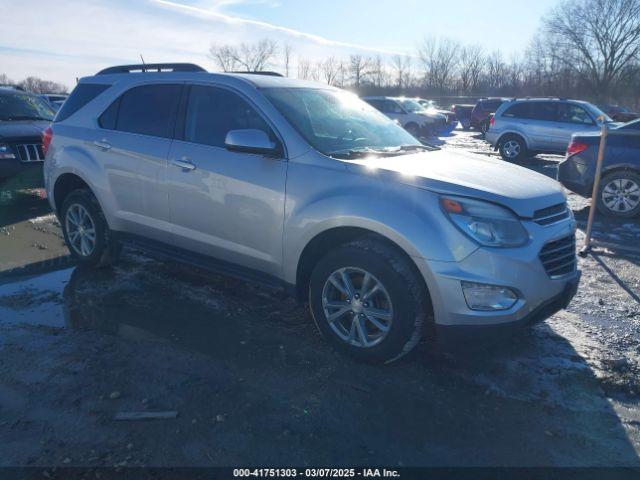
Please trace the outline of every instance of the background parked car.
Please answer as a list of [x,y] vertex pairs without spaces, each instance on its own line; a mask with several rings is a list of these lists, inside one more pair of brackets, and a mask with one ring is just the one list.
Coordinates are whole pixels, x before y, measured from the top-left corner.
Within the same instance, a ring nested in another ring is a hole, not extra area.
[[633,112],[629,109],[625,107],[617,105],[602,105],[598,107],[615,121],[620,122],[629,122],[636,119],[640,118],[640,113]]
[[[621,217],[630,217],[640,214],[640,119],[612,129],[627,132],[637,132],[638,136],[616,136],[615,134],[608,136],[603,161],[603,171],[597,198],[597,208],[604,214]],[[559,166],[558,180],[568,189],[587,198],[591,197],[594,183],[595,169],[601,135],[600,132],[574,134],[567,149],[566,158]]]
[[446,120],[446,125],[442,133],[449,133],[458,126],[458,121],[456,115],[453,111],[444,109],[437,104],[434,100],[430,100],[421,98],[417,98],[414,100],[421,105],[429,112],[438,113],[445,116]]
[[365,97],[362,99],[368,103],[391,119],[398,121],[403,128],[417,138],[431,136],[444,129],[447,123],[445,116],[434,112],[428,112],[424,107],[414,100],[402,97]]
[[539,153],[564,153],[574,133],[585,131],[599,132],[601,119],[607,122],[613,122],[611,118],[595,106],[587,102],[562,99],[541,98],[539,99],[517,99],[504,103],[492,117],[490,129],[486,133],[485,138],[495,149],[499,149],[503,159],[509,161],[520,161]]
[[454,104],[451,108],[455,115],[462,128],[466,130],[471,127],[471,115],[475,105],[461,104]]
[[487,98],[483,99],[480,99],[472,110],[470,121],[470,127],[485,134],[489,127],[490,114],[495,113],[501,105],[507,101],[507,99],[499,98]]
[[41,186],[43,181],[42,174],[42,166],[44,158],[42,147],[42,133],[49,125],[55,114],[49,105],[37,95],[28,93],[20,89],[9,87],[0,87],[0,180],[20,174],[24,175],[31,186]]
[[52,109],[57,112],[60,108],[66,99],[67,99],[68,95],[64,94],[41,94],[41,96],[44,100],[48,102]]

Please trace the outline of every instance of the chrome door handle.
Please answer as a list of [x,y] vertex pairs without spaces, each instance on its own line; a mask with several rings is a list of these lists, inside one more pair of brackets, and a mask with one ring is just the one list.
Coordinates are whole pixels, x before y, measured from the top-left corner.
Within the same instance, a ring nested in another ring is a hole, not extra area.
[[172,160],[172,164],[179,167],[184,170],[190,171],[195,169],[196,167],[197,166],[186,159],[182,158],[184,159],[178,160]]
[[112,148],[110,144],[104,139],[101,141],[93,141],[94,145],[102,149],[107,150],[111,149]]

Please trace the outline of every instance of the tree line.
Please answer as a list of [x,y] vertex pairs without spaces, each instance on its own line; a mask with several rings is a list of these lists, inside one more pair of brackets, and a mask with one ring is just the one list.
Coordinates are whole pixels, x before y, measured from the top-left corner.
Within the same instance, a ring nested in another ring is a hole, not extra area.
[[331,56],[318,60],[297,56],[295,70],[293,64],[295,53],[292,47],[267,38],[257,42],[234,45],[212,44],[209,53],[217,68],[223,71],[254,71],[275,70],[285,75],[318,81],[353,90],[361,94],[376,94],[434,96],[556,96],[588,99],[597,102],[614,102],[640,107],[640,0],[560,0],[559,4],[542,19],[538,31],[524,52],[506,59],[501,51],[487,51],[478,45],[464,45],[452,39],[428,37],[419,42],[414,51],[395,55],[375,55],[353,54],[345,57]]
[[60,83],[43,79],[33,76],[28,77],[20,81],[15,81],[9,78],[9,76],[3,73],[0,73],[0,86],[5,85],[10,85],[17,86],[29,92],[40,94],[46,93],[59,94],[64,94],[68,93],[67,87]]

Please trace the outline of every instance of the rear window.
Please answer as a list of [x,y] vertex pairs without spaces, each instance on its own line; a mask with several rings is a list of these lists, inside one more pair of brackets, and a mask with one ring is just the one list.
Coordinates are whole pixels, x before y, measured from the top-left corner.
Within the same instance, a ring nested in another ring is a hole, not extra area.
[[484,110],[492,113],[496,111],[503,102],[501,101],[484,101],[480,103],[480,107]]
[[76,86],[70,95],[63,104],[55,117],[54,122],[58,122],[66,119],[91,101],[101,93],[110,87],[111,85],[86,83],[81,83]]
[[136,87],[126,92],[112,104],[102,115],[99,120],[99,124],[103,128],[151,136],[171,138],[173,133],[182,86],[174,84],[163,84],[159,85],[148,85]]

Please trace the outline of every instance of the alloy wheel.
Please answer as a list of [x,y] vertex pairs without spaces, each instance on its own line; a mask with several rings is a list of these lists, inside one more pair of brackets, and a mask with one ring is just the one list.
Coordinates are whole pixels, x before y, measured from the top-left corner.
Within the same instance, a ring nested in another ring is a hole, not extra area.
[[73,204],[66,210],[65,223],[68,238],[71,246],[77,254],[84,257],[88,257],[93,253],[96,243],[96,235],[94,222],[86,208],[79,204]]
[[634,180],[622,178],[623,179],[615,179],[606,184],[602,192],[602,200],[607,209],[613,212],[620,213],[627,213],[637,208],[640,203],[640,186]]
[[518,141],[513,140],[509,140],[504,144],[503,149],[505,156],[511,159],[515,158],[519,155],[521,151],[521,147]]
[[385,339],[390,330],[393,319],[393,306],[389,295],[383,284],[375,276],[363,269],[352,267],[347,267],[336,270],[328,277],[323,288],[322,297],[322,306],[326,320],[335,334],[345,342],[356,347],[369,348],[377,345]]

